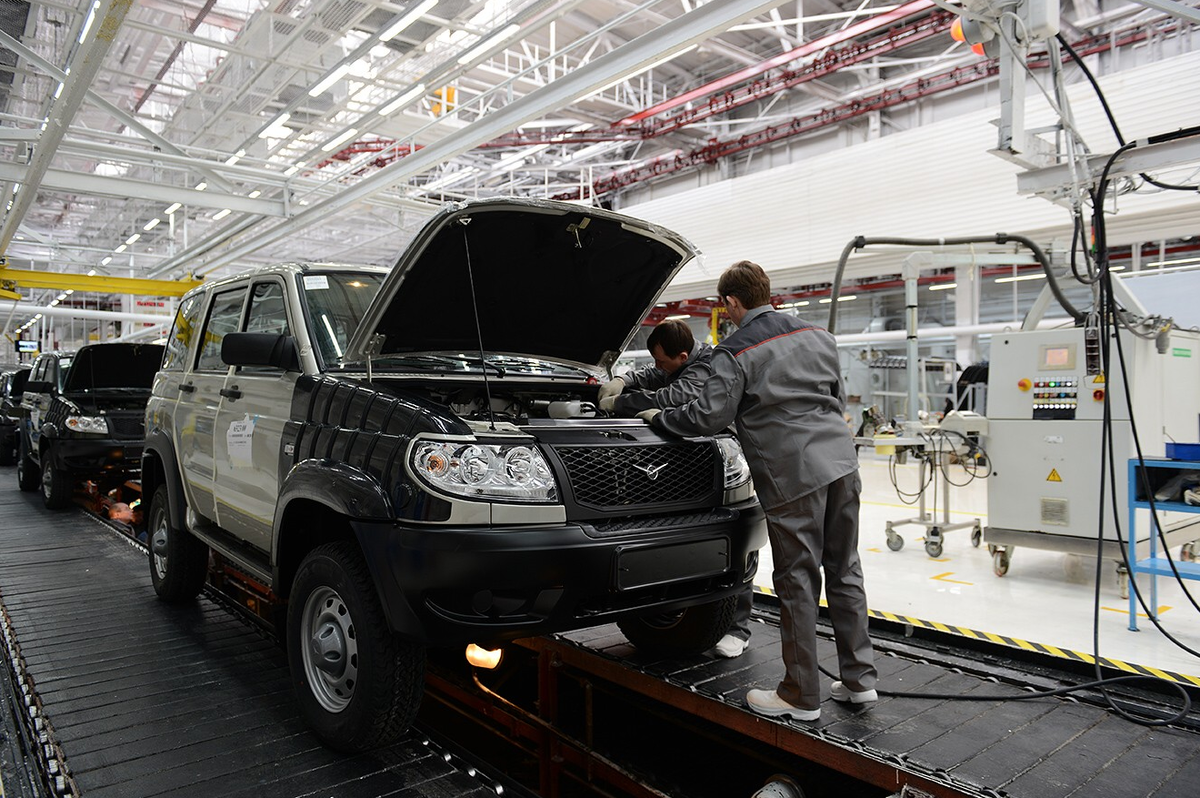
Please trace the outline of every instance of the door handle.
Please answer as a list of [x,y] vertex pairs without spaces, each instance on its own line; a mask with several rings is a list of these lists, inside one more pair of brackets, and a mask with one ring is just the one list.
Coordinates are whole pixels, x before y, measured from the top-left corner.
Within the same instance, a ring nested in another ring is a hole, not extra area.
[[230,388],[224,388],[220,389],[219,394],[231,400],[235,400],[242,397],[242,392],[237,389],[237,385]]
[[181,392],[193,393],[196,389],[194,384],[181,384],[177,388]]

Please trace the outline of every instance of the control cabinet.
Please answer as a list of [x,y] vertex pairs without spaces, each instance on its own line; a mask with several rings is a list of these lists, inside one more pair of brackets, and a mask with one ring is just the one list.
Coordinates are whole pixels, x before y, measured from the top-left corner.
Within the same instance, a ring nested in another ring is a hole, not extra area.
[[[1112,346],[1113,374],[1101,373],[1099,336],[1080,327],[998,334],[992,338],[988,394],[989,433],[984,443],[994,472],[989,480],[987,542],[992,545],[1022,546],[1094,553],[1099,521],[1102,428],[1106,395],[1110,402],[1116,475],[1106,487],[1104,537],[1112,546],[1117,541],[1111,495],[1116,494],[1117,515],[1124,524],[1128,493],[1123,464],[1136,453],[1115,342]],[[1133,413],[1145,457],[1162,457],[1166,440],[1195,441],[1200,434],[1200,334],[1173,330],[1162,353],[1153,341],[1124,332],[1121,339],[1128,371]],[[1111,557],[1120,558],[1119,550],[1110,547]]]

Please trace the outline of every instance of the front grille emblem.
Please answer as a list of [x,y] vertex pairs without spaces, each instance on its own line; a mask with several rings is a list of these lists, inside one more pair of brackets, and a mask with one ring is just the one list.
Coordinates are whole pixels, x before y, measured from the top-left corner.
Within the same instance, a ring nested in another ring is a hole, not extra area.
[[655,481],[668,463],[663,463],[656,466],[643,465],[637,464],[632,464],[632,467],[644,473],[650,481]]

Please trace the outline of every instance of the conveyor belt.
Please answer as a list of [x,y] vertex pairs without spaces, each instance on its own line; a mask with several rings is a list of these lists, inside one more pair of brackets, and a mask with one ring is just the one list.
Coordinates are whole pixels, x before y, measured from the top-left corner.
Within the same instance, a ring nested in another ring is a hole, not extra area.
[[[903,784],[936,795],[1022,798],[1109,797],[1193,798],[1200,793],[1200,716],[1192,712],[1189,728],[1149,728],[1126,720],[1102,707],[1095,692],[1078,700],[1052,699],[968,702],[913,698],[883,698],[869,709],[829,701],[827,678],[821,720],[815,723],[761,719],[744,707],[744,694],[751,688],[774,688],[781,673],[779,631],[773,619],[754,624],[751,645],[740,659],[652,660],[641,658],[613,625],[527,643],[559,664],[649,698],[694,716],[696,724],[711,724],[733,746],[767,745],[897,794]],[[881,690],[1006,696],[1064,686],[1051,675],[978,662],[972,655],[937,655],[902,642],[876,639]],[[823,666],[836,672],[836,653],[826,628],[818,645]],[[1153,705],[1156,697],[1130,692],[1122,703]],[[1089,680],[1067,677],[1070,684]],[[795,774],[803,782],[802,765]]]
[[49,790],[59,795],[110,796],[211,796],[269,798],[312,794],[361,797],[387,794],[413,798],[452,796],[495,796],[502,786],[417,732],[389,748],[351,758],[327,750],[308,732],[295,712],[283,650],[206,597],[184,607],[169,607],[155,599],[144,554],[99,522],[77,510],[45,511],[37,494],[19,494],[8,478],[0,489],[0,598],[9,652],[18,656],[13,681],[33,697],[43,734],[38,753],[50,769]]

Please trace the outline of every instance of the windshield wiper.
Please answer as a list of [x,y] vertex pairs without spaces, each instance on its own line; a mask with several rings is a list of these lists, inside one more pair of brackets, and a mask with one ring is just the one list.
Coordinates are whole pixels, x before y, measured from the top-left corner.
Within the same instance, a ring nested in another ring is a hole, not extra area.
[[493,369],[502,377],[506,374],[506,369],[494,363],[483,362],[477,357],[453,355],[409,354],[407,355],[391,355],[373,358],[375,364],[413,365],[430,370],[437,370],[435,365],[452,366],[463,365],[489,367]]

